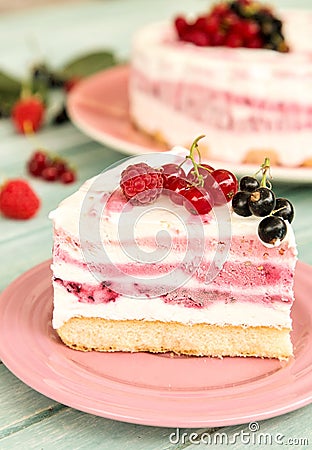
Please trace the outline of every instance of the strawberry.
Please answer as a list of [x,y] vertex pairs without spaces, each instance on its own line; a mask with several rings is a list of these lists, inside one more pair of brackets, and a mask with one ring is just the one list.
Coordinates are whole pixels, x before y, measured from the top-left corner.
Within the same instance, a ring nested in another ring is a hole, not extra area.
[[38,130],[41,126],[43,121],[45,108],[43,103],[39,97],[35,96],[28,96],[17,101],[13,107],[11,117],[17,131],[25,134],[34,132]]
[[5,182],[0,191],[0,210],[4,216],[14,219],[24,220],[29,219],[36,214],[40,206],[40,200],[27,181],[20,179],[12,179]]

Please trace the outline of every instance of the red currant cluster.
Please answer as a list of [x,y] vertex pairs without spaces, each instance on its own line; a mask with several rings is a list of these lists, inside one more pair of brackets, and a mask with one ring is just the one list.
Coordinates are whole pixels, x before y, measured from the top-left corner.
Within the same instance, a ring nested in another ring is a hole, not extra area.
[[233,0],[231,1],[223,1],[214,5],[209,13],[198,17],[195,21],[188,22],[184,17],[180,16],[175,19],[175,26],[180,40],[193,43],[198,46],[223,46],[235,48],[239,47],[256,48],[266,48],[282,52],[286,52],[289,50],[282,32],[282,22],[272,14],[269,8],[261,5],[258,1],[250,0]]
[[287,233],[287,226],[285,221],[291,223],[294,217],[294,208],[290,201],[284,198],[277,198],[271,188],[267,186],[267,174],[270,169],[270,160],[266,158],[261,168],[262,174],[261,182],[259,182],[255,176],[245,176],[241,178],[239,185],[240,190],[235,194],[232,200],[232,207],[234,212],[241,216],[248,217],[252,215],[263,218],[258,225],[258,234],[260,239],[265,243],[273,245],[283,240]]
[[[199,136],[191,146],[190,153],[185,159],[181,165],[171,163],[163,165],[160,169],[154,169],[146,164],[141,163],[129,166],[122,172],[120,185],[126,198],[131,201],[138,196],[143,199],[138,202],[145,205],[152,202],[162,193],[168,195],[172,202],[178,205],[183,205],[187,210],[193,214],[206,214],[210,212],[214,206],[220,206],[225,204],[231,200],[237,191],[238,187],[238,182],[234,174],[224,169],[215,169],[209,165],[201,162],[197,163],[194,158],[194,152],[197,151],[200,161],[200,155],[198,147],[198,142],[203,136]],[[192,161],[193,168],[186,173],[182,166],[188,160]]]
[[73,183],[76,179],[76,174],[74,170],[68,166],[68,164],[63,158],[57,157],[51,157],[46,151],[40,150],[35,151],[27,163],[27,168],[29,173],[34,176],[39,177],[47,181],[54,181],[58,180],[65,184]]

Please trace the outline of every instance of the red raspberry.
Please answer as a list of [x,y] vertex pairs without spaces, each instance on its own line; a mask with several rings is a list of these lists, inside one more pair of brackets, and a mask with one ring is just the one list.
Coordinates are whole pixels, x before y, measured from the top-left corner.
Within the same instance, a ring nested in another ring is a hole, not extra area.
[[129,166],[122,172],[121,176],[120,185],[123,192],[127,199],[129,199],[132,204],[140,204],[142,205],[154,202],[159,196],[163,187],[163,179],[161,171],[153,168],[145,163],[137,163]]
[[37,97],[33,96],[18,100],[13,107],[11,117],[17,131],[25,134],[34,132],[38,130],[42,124],[43,121],[45,108],[43,102]]
[[2,187],[0,194],[0,210],[4,216],[15,219],[24,220],[29,219],[36,214],[40,206],[40,200],[27,182],[20,179],[13,179],[6,182]]

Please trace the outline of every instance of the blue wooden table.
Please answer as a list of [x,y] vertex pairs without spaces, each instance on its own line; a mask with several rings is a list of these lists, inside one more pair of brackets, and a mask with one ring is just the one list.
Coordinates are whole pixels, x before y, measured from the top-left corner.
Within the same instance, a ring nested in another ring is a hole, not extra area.
[[[78,3],[74,5],[43,8],[21,13],[8,14],[0,18],[0,68],[8,70],[19,76],[24,76],[27,65],[42,56],[56,66],[84,51],[106,47],[113,48],[120,59],[126,59],[129,55],[131,36],[135,29],[145,23],[170,17],[180,11],[200,11],[207,7],[208,1],[201,0],[165,1],[149,2],[142,0],[114,0]],[[115,449],[156,450],[208,448],[208,444],[191,441],[190,432],[194,431],[198,436],[207,432],[213,436],[221,432],[227,434],[228,444],[217,443],[211,448],[252,448],[251,444],[241,438],[234,438],[248,432],[248,424],[226,427],[219,429],[180,430],[187,433],[188,437],[177,442],[170,436],[175,430],[166,428],[129,424],[86,414],[53,401],[31,389],[12,374],[4,365],[0,363],[0,449]],[[30,221],[20,222],[0,218],[0,291],[28,269],[51,257],[52,232],[48,214],[62,199],[72,193],[86,179],[125,156],[92,140],[68,123],[59,127],[47,126],[40,131],[34,140],[15,134],[9,120],[1,120],[0,125],[0,177],[7,178],[27,175],[25,171],[25,162],[36,146],[41,145],[64,156],[78,168],[78,181],[71,185],[51,184],[38,180],[30,180],[42,199],[42,207],[37,217]],[[289,183],[275,183],[275,189],[279,195],[287,196],[296,206],[296,219],[294,223],[300,260],[312,265],[312,204],[311,200],[312,184]],[[266,448],[281,448],[281,441],[275,440],[277,435],[285,436],[283,442],[293,442],[287,448],[312,448],[311,416],[312,404],[287,414],[260,422],[260,432],[273,435],[273,443]],[[274,2],[286,6],[309,7],[310,1],[292,1]],[[267,447],[263,444],[254,447]]]

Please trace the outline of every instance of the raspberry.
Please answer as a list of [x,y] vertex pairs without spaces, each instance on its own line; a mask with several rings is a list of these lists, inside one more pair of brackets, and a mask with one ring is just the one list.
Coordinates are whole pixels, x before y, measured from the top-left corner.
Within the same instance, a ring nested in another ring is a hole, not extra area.
[[36,214],[40,206],[40,200],[27,182],[20,179],[13,179],[6,182],[2,187],[0,194],[0,210],[4,216],[14,219],[24,220],[29,219]]
[[128,166],[122,173],[120,183],[121,188],[126,198],[129,199],[132,204],[140,204],[142,205],[154,202],[159,196],[163,187],[163,179],[161,171],[151,167],[145,163],[139,163]]
[[14,125],[17,131],[25,134],[34,132],[38,130],[41,126],[43,121],[44,115],[44,105],[40,99],[36,96],[32,96],[24,99],[18,100],[13,107],[11,117]]

